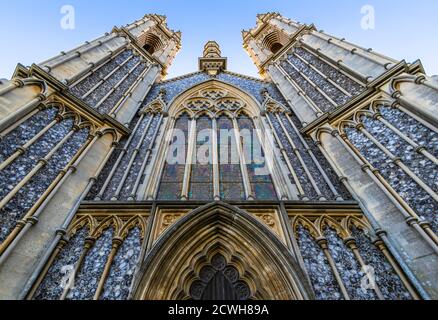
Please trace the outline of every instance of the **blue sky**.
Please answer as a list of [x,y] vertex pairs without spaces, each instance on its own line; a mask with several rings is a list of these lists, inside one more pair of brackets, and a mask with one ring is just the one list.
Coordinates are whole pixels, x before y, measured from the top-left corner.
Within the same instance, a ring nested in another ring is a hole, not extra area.
[[[241,30],[252,28],[255,24],[256,14],[271,11],[276,11],[294,20],[306,23],[313,23],[320,29],[366,47],[371,47],[375,50],[398,59],[405,59],[409,62],[421,59],[429,75],[438,74],[438,42],[436,37],[437,25],[438,1],[434,0],[252,0],[203,0],[129,0],[119,1],[97,0],[3,0],[0,3],[0,78],[9,78],[18,62],[27,65],[40,62],[65,50],[70,49],[87,40],[93,39],[117,26],[133,21],[148,13],[159,13],[167,16],[169,28],[183,31],[183,46],[169,71],[169,77],[197,71],[197,57],[201,55],[204,43],[209,40],[215,40],[220,44],[224,56],[229,57],[229,70],[245,74],[256,76],[257,70],[242,47]],[[63,30],[60,25],[62,15],[60,11],[63,5],[74,5],[76,16],[76,28],[72,30]],[[361,8],[365,5],[375,6],[375,30],[365,30],[361,29]]]

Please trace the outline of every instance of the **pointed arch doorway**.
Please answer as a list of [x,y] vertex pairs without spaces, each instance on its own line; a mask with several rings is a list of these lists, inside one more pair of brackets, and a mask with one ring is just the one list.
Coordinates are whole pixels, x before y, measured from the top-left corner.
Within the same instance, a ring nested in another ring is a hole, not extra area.
[[298,300],[313,299],[312,289],[305,279],[303,272],[289,251],[277,237],[259,221],[248,213],[228,204],[216,202],[194,210],[170,228],[159,238],[141,266],[132,291],[132,298],[138,300],[246,300],[250,299],[261,300]]

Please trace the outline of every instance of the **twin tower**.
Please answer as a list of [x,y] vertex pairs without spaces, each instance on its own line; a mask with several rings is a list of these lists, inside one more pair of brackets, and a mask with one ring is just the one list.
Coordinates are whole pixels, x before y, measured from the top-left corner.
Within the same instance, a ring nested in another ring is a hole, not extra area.
[[[255,28],[242,32],[243,46],[259,70],[261,79],[230,72],[217,42],[207,42],[196,72],[165,80],[168,69],[181,47],[181,33],[168,29],[165,16],[151,14],[46,61],[27,67],[18,64],[11,80],[0,80],[0,299],[241,299],[438,299],[438,80],[426,75],[421,62],[398,61],[318,30],[314,25],[300,24],[275,13],[259,14]],[[181,164],[166,161],[171,153],[172,129],[177,129],[185,135]],[[238,161],[224,164],[218,135],[221,128],[235,132],[228,138]],[[245,151],[242,130],[254,131],[250,151],[260,144],[264,161],[258,163]],[[198,163],[195,158],[205,143],[208,147],[209,164]],[[255,169],[266,165],[270,171],[260,176]],[[206,139],[200,137],[205,128],[213,133]]]

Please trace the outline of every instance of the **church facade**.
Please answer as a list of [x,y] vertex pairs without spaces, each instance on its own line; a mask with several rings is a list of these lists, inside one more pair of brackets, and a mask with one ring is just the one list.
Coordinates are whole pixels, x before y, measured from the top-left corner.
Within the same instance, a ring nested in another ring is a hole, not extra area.
[[316,300],[400,300],[438,299],[438,79],[427,76],[420,61],[407,64],[320,31],[315,26],[297,23],[276,13],[258,14],[255,28],[242,32],[243,46],[260,71],[260,79],[231,72],[217,42],[210,41],[205,45],[198,71],[165,81],[166,72],[181,47],[181,33],[168,29],[165,16],[151,14],[46,61],[27,67],[18,65],[11,80],[0,80],[0,299],[63,300]]

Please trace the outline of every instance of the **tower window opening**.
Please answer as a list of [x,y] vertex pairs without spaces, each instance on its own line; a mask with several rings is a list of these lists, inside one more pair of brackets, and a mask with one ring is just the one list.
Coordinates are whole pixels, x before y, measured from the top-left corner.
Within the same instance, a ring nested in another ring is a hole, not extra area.
[[276,54],[278,52],[283,48],[283,45],[282,44],[277,42],[277,43],[272,44],[270,49],[272,53]]
[[270,33],[263,38],[262,42],[262,46],[270,51],[274,54],[278,53],[284,46],[288,41],[288,38],[281,32],[277,30]]
[[149,45],[150,44],[145,44],[143,47],[144,50],[148,52],[148,53],[152,55],[154,52],[155,51],[153,46]]
[[143,44],[143,49],[152,55],[153,54],[161,50],[164,46],[165,45],[161,39],[156,35],[151,32],[148,32],[140,37],[140,42],[144,43]]

